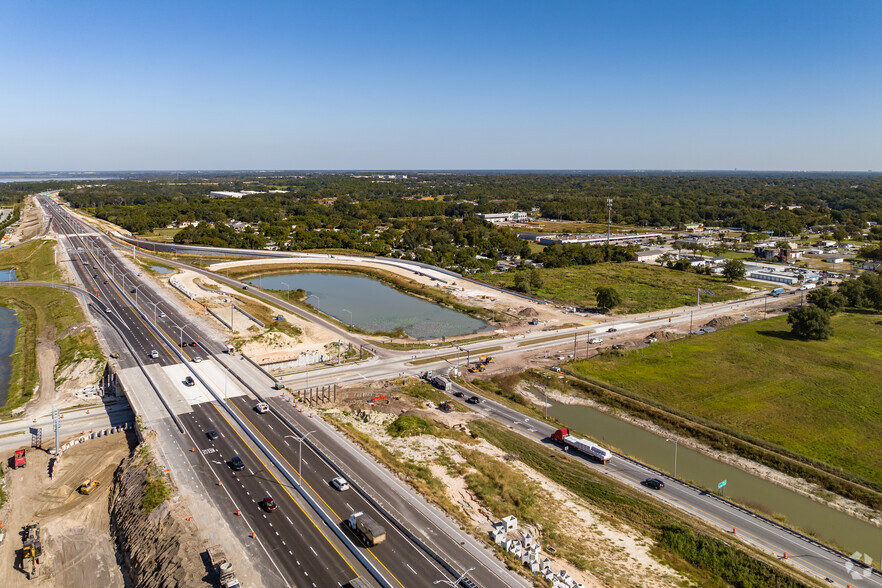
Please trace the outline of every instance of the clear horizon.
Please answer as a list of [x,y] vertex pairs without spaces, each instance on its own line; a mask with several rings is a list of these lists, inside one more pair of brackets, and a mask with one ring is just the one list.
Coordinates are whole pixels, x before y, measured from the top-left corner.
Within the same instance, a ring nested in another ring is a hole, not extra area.
[[0,98],[0,169],[20,171],[366,170],[657,171],[856,172],[882,168],[882,38],[882,4],[875,2],[805,3],[787,0],[776,3],[639,2],[473,3],[336,2],[331,5],[265,1],[245,6],[229,2],[122,4],[100,0],[86,7],[55,1],[11,4],[0,23],[0,62],[8,84]]

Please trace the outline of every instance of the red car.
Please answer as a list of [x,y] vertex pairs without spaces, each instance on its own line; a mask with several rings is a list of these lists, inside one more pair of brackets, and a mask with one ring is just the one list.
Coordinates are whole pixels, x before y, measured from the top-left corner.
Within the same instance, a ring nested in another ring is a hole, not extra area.
[[197,342],[193,341],[191,341],[189,345],[192,347],[196,347],[197,346]]
[[273,512],[277,510],[277,505],[271,496],[266,496],[263,501],[263,505],[267,512]]

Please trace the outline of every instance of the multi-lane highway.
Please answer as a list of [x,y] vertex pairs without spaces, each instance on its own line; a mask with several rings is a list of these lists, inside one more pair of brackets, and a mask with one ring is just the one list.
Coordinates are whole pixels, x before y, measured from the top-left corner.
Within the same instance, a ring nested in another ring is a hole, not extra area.
[[[327,484],[336,471],[314,454],[303,460],[303,485],[308,497],[298,494],[294,478],[299,482],[299,445],[294,427],[286,427],[275,415],[254,413],[255,400],[243,379],[233,372],[229,356],[217,356],[225,346],[175,309],[125,260],[119,257],[98,233],[45,198],[41,203],[52,211],[55,230],[67,236],[74,269],[86,289],[98,300],[94,306],[113,326],[133,355],[123,367],[137,364],[154,384],[153,389],[182,433],[182,446],[191,445],[187,459],[206,487],[217,486],[218,503],[246,519],[269,557],[276,579],[267,585],[340,586],[356,575],[367,575],[346,547],[380,574],[381,584],[396,586],[427,585],[430,581],[447,580],[472,567],[469,577],[481,585],[518,585],[524,583],[485,553],[473,555],[461,532],[437,531],[434,535],[437,550],[423,549],[407,531],[410,521],[390,521],[357,491],[341,493]],[[367,548],[342,524],[351,512],[368,512],[387,527],[387,541],[374,548]],[[335,528],[329,528],[303,498],[317,502],[318,508]],[[235,473],[229,466],[234,455],[242,458],[246,468]],[[263,498],[272,495],[279,509],[268,513]],[[430,533],[437,521],[420,520]],[[185,384],[187,376],[194,378],[192,387]],[[217,438],[209,438],[207,431],[217,431]],[[218,402],[221,396],[229,396],[226,402]]]
[[[861,567],[845,555],[822,545],[775,522],[688,485],[669,478],[663,493],[644,491],[669,505],[690,513],[724,530],[738,529],[738,536],[775,554],[787,552],[790,563],[834,584],[860,586],[881,586],[880,576]],[[258,415],[251,410],[253,400],[251,393],[261,388],[278,415],[291,408],[272,395],[266,377],[250,373],[237,395],[229,404],[279,456],[290,470],[296,472],[294,446],[300,449],[296,434],[284,428],[297,420],[297,414],[286,415],[287,426],[275,415]],[[314,385],[386,377],[444,365],[447,359],[417,366],[409,365],[411,356],[388,351],[381,357],[357,367],[332,368],[310,375]],[[350,508],[369,509],[355,499],[355,493],[345,494],[334,491],[327,483],[334,472],[315,453],[310,453],[304,443],[303,485],[317,497],[337,520],[346,517]],[[403,559],[400,552],[409,544],[403,534],[399,537],[392,533],[388,545],[395,550],[392,559],[384,559],[381,546],[374,550],[389,574],[398,584],[409,585],[413,575],[422,579],[441,571],[424,553],[410,547]],[[697,311],[684,311],[603,325],[603,329],[615,324],[621,333],[661,327],[667,324],[685,324],[692,319],[765,305],[765,299],[758,298],[703,308]],[[551,432],[550,427],[500,405],[487,401],[480,406],[487,416],[505,423],[534,441],[543,442]],[[618,456],[607,466],[592,466],[636,487],[645,477],[663,475],[622,456]],[[504,347],[495,354],[534,352],[538,349],[562,346],[563,339],[549,341],[553,333],[535,333],[526,337],[502,339],[491,344]],[[212,410],[223,416],[216,403],[198,404],[182,422],[192,436],[203,434],[207,423],[217,420]],[[237,451],[244,452],[248,443],[236,447],[227,437],[237,432],[233,425],[228,423],[216,445],[205,445],[204,449],[213,449],[225,456]],[[99,286],[113,286],[99,279],[94,285],[101,294],[109,296],[111,306],[131,306],[124,298],[136,295],[113,287],[108,293]],[[198,352],[209,355],[203,344],[211,339],[196,328],[190,328],[176,338],[196,337],[197,347],[183,349],[190,359]],[[268,474],[258,474],[246,488],[243,482],[244,500],[255,500],[253,490],[259,494],[269,491]],[[497,585],[500,577],[478,556],[475,561],[483,564],[471,575],[485,579],[480,585]],[[169,341],[183,322],[167,313],[165,319],[157,314],[157,324],[161,330],[167,331]],[[147,308],[162,313],[161,299],[149,291],[149,286],[135,294],[148,296]],[[168,367],[176,363],[176,353],[158,348],[160,356],[154,363]],[[428,360],[451,354],[451,349],[416,351],[417,358]],[[143,338],[139,353],[148,354],[150,328],[140,331],[136,328],[132,336]],[[570,337],[574,334],[598,332],[599,326],[562,330],[558,335]],[[469,564],[469,558],[453,549],[449,556],[462,569]],[[104,241],[92,236],[100,255],[114,255]],[[256,293],[289,310],[301,311],[266,293]],[[127,275],[122,281],[126,288],[141,288],[134,283],[137,276]],[[354,479],[367,479],[357,463],[350,474]],[[229,284],[242,286],[233,280],[191,267]],[[419,520],[417,515],[405,506],[403,518],[407,521]],[[301,382],[302,376],[292,376],[285,381],[296,388]],[[218,356],[206,363],[230,363],[230,358]],[[131,312],[122,322],[128,323],[137,318],[138,312]],[[443,546],[446,533],[437,533]],[[272,517],[268,514],[259,518],[272,522]],[[474,351],[485,343],[468,346]],[[308,430],[299,422],[299,433]],[[387,502],[394,505],[396,498],[390,497]],[[329,437],[321,443],[333,444]],[[253,472],[263,472],[260,465]],[[435,531],[427,535],[434,540]],[[239,252],[250,256],[255,252]],[[317,433],[309,439],[320,438]]]

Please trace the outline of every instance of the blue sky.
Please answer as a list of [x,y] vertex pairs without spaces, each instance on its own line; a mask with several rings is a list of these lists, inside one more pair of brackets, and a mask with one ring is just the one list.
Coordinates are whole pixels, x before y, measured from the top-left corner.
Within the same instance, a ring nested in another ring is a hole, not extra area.
[[0,5],[0,171],[155,169],[679,169],[882,170],[882,3],[875,1],[610,1],[282,2],[201,1],[155,2],[11,0]]

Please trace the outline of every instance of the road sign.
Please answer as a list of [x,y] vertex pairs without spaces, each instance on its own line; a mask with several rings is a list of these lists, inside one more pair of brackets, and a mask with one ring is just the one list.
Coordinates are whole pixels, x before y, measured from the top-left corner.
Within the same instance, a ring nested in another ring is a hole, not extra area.
[[718,489],[722,489],[723,487],[727,485],[727,480],[724,480],[718,484]]

